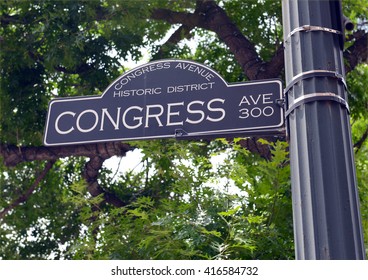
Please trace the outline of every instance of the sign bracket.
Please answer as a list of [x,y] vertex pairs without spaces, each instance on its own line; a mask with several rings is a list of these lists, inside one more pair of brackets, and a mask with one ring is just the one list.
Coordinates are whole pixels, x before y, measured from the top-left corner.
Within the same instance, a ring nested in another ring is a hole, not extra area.
[[174,132],[175,138],[179,138],[185,136],[189,135],[188,134],[185,130],[181,129],[175,129],[175,134]]

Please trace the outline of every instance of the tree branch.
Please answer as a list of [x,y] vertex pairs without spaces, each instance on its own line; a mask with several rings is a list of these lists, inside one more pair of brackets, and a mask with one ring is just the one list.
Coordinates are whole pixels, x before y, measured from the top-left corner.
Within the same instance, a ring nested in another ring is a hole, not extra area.
[[363,143],[367,140],[368,136],[368,126],[367,128],[363,134],[359,141],[354,144],[354,148],[356,148],[356,149],[355,153],[359,153],[358,152],[363,145]]
[[47,174],[48,172],[52,167],[55,162],[56,161],[48,161],[43,171],[39,174],[34,182],[29,189],[15,200],[8,206],[3,210],[0,213],[0,219],[3,219],[7,213],[16,207],[20,204],[28,200],[29,198],[33,193],[37,187]]
[[190,36],[190,32],[192,28],[185,25],[182,25],[176,30],[164,44],[162,44],[158,52],[153,56],[153,60],[159,59],[163,59],[168,52],[173,49],[174,45],[175,45],[185,38],[189,38]]
[[107,143],[103,143],[79,145],[62,146],[52,147],[36,146],[18,147],[14,145],[0,144],[0,155],[3,157],[5,166],[15,166],[20,163],[38,160],[56,160],[60,158],[71,156],[78,156],[93,157],[98,156],[105,159],[115,156],[123,156],[133,148],[126,144],[119,142],[109,142]]
[[284,68],[284,45],[280,44],[270,61],[264,63],[264,67],[261,67],[258,72],[257,77],[260,79],[269,79],[276,78],[280,76],[280,74]]
[[151,14],[151,18],[155,20],[161,20],[171,24],[182,24],[191,28],[198,27],[203,27],[204,23],[205,23],[204,18],[203,16],[196,11],[195,13],[177,12],[173,11],[169,9],[165,9],[161,8],[162,9],[154,9]]
[[223,41],[234,55],[236,60],[242,68],[246,76],[251,80],[258,79],[257,74],[262,66],[263,62],[257,53],[254,45],[242,33],[234,23],[230,19],[224,10],[213,1],[200,1],[202,2],[197,2],[200,7],[200,12],[205,16],[205,24],[203,27],[216,33],[219,39]]
[[[103,194],[105,201],[117,207],[121,207],[127,204],[111,193],[102,189],[97,180],[99,172],[105,160],[113,156],[123,156],[133,148],[126,144],[119,142],[110,142],[106,143],[53,147],[19,147],[12,145],[0,144],[0,154],[4,159],[4,164],[7,166],[14,166],[22,162],[41,160],[48,160],[53,163],[58,159],[69,156],[81,156],[90,157],[90,161],[86,163],[83,175],[88,185],[88,190],[93,197]],[[4,215],[18,204],[22,202],[25,195],[23,196],[10,205],[5,211]],[[32,193],[36,185],[26,193]],[[41,178],[36,181],[40,181],[43,177]]]
[[283,47],[281,46],[278,48],[270,62],[264,62],[259,56],[255,49],[254,45],[245,37],[234,23],[230,19],[224,10],[211,0],[207,1],[197,1],[197,7],[194,13],[176,12],[166,9],[157,9],[152,12],[151,18],[153,19],[166,21],[171,24],[182,24],[190,29],[197,27],[212,31],[216,33],[219,39],[223,41],[234,55],[236,60],[241,66],[245,74],[250,80],[272,78],[279,76],[284,64]]
[[[246,76],[251,80],[274,78],[278,77],[284,67],[284,46],[280,44],[270,61],[266,62],[261,59],[255,49],[254,45],[245,37],[234,23],[230,19],[224,10],[211,0],[198,0],[195,13],[175,12],[168,9],[157,9],[152,12],[151,17],[153,19],[165,21],[171,24],[181,24],[190,29],[196,27],[215,32],[219,38],[223,41],[234,55],[236,60],[242,68]],[[368,62],[368,33],[361,30],[351,35],[355,41],[353,45],[344,51],[344,57],[347,61],[346,66],[346,72],[352,71],[360,62]]]
[[348,48],[344,51],[344,58],[347,63],[345,63],[345,69],[346,73],[347,73],[355,69],[355,68],[358,64],[363,62],[368,63],[368,33],[363,31],[364,30],[362,30],[355,32],[352,36],[352,37],[355,41],[353,45]]
[[[272,156],[271,151],[269,145],[263,144],[258,141],[261,137],[250,137],[249,138],[243,139],[239,141],[239,143],[242,147],[247,149],[251,152],[259,155],[263,158],[267,160],[271,160]],[[274,139],[269,138],[266,140],[274,141]],[[268,138],[266,137],[262,137],[263,138]]]
[[[94,197],[103,194],[105,201],[117,207],[121,207],[127,204],[111,193],[105,190],[97,183],[98,175],[104,161],[113,156],[123,156],[133,148],[128,145],[120,142],[110,142],[106,143],[80,145],[76,145],[56,147],[19,147],[12,145],[0,144],[0,154],[4,159],[4,164],[7,166],[14,166],[22,162],[41,160],[48,160],[53,163],[60,158],[70,156],[81,156],[90,157],[90,161],[86,163],[85,168],[83,172],[83,176],[88,184],[87,188],[90,194]],[[29,189],[25,195],[23,195],[3,211],[5,211],[4,215],[20,203],[31,194],[38,183],[46,174],[46,172],[42,177],[40,176],[30,190]]]
[[91,159],[86,164],[83,172],[83,176],[86,181],[88,185],[87,188],[90,194],[94,197],[102,194],[106,202],[111,204],[117,207],[122,207],[128,204],[121,200],[114,194],[107,191],[103,189],[97,181],[100,169],[101,169],[105,159],[99,156],[89,158]]

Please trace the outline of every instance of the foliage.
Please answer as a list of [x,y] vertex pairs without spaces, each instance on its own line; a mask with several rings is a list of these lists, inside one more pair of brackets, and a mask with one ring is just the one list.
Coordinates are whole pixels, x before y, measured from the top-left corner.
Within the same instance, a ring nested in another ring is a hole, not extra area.
[[[141,171],[136,174],[129,174],[136,179],[124,177],[115,183],[122,189],[131,187],[126,182],[136,182],[139,177],[142,185],[141,191],[150,186],[150,195],[142,196],[125,207],[109,210],[100,208],[95,212],[90,211],[93,201],[84,199],[85,193],[77,192],[78,202],[84,205],[84,215],[83,223],[87,231],[69,246],[69,253],[76,258],[127,259],[286,259],[293,258],[293,245],[291,216],[290,187],[287,179],[289,172],[289,166],[285,164],[286,146],[284,142],[270,143],[273,147],[274,161],[256,158],[237,144],[232,145],[223,138],[220,143],[211,143],[209,147],[202,142],[191,142],[157,141],[137,143],[146,153],[145,158],[149,161]],[[225,163],[214,169],[208,159],[208,152],[213,149],[212,145],[219,146],[226,157]],[[227,191],[223,191],[220,181],[227,176],[232,179],[227,184]],[[289,223],[285,224],[284,217],[288,217]],[[245,162],[252,162],[252,165],[244,165]],[[149,172],[149,177],[143,176]],[[246,180],[256,182],[251,184]],[[94,235],[97,228],[98,234]]]
[[348,94],[349,105],[355,109],[352,112],[352,117],[354,120],[363,119],[368,119],[368,97],[364,88],[365,83],[368,79],[368,65],[362,64],[353,71],[348,74],[349,96]]
[[[113,80],[143,58],[185,58],[202,62],[216,70],[229,82],[238,82],[250,79],[227,42],[216,33],[216,29],[207,26],[211,16],[203,23],[179,22],[175,16],[185,15],[183,21],[199,9],[201,1],[179,1],[161,0],[141,1],[95,0],[89,1],[49,0],[31,1],[5,0],[0,3],[0,259],[294,259],[294,251],[288,153],[288,144],[280,139],[258,139],[257,145],[263,145],[272,151],[270,158],[245,149],[248,138],[189,141],[161,140],[128,143],[143,153],[142,161],[138,169],[115,173],[106,166],[99,167],[97,179],[86,181],[86,168],[93,157],[77,156],[72,153],[55,160],[21,161],[15,166],[9,166],[1,156],[11,147],[21,155],[23,147],[41,147],[48,102],[53,98],[101,94]],[[222,24],[217,30],[233,25],[250,41],[247,51],[252,48],[262,61],[269,62],[282,45],[281,1],[265,0],[209,1],[216,6],[217,12],[223,10],[233,24]],[[368,245],[368,123],[367,62],[356,56],[357,66],[347,74],[352,124],[352,130],[363,226],[367,249]],[[367,1],[343,0],[344,13],[356,24],[356,30],[346,33],[346,49],[351,54],[358,41],[367,34]],[[124,203],[120,208],[106,202],[106,194],[113,195]],[[92,182],[104,191],[97,195],[93,195]],[[99,159],[104,156],[97,150],[94,157]],[[41,176],[48,166],[52,166],[45,176]],[[282,68],[275,76],[283,78]],[[181,31],[178,41],[174,35]]]
[[[365,239],[365,248],[368,255],[368,237],[368,203],[367,205],[368,197],[368,160],[367,156],[368,152],[368,142],[365,140],[359,148],[356,144],[355,151],[355,157],[357,177],[357,182],[359,191],[361,214],[362,216],[363,232]],[[363,131],[368,127],[368,119],[364,118],[361,118],[352,125],[353,138],[357,139],[356,143],[361,139]]]

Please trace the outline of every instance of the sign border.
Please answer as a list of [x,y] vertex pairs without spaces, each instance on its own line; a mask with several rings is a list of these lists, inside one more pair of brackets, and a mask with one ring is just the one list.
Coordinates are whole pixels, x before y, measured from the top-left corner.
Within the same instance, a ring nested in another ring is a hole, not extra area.
[[97,140],[90,140],[74,142],[47,143],[47,133],[49,130],[49,123],[52,105],[55,103],[76,101],[77,102],[81,100],[92,99],[102,99],[111,87],[122,78],[132,72],[133,72],[142,67],[147,66],[161,62],[185,62],[198,65],[217,75],[228,88],[233,87],[248,85],[268,83],[273,82],[278,84],[280,88],[280,95],[279,100],[283,99],[283,92],[282,81],[279,79],[269,79],[241,82],[229,83],[215,70],[203,64],[191,60],[171,59],[162,59],[143,64],[132,69],[124,73],[114,80],[104,91],[101,95],[96,95],[73,97],[67,97],[57,98],[49,101],[48,112],[47,111],[46,125],[44,130],[43,145],[48,146],[79,145],[84,144],[110,142],[162,139],[172,138],[181,139],[216,138],[227,136],[234,134],[247,136],[251,135],[258,136],[260,135],[281,134],[285,131],[284,126],[284,110],[281,109],[281,116],[279,124],[270,126],[263,126],[247,128],[223,129],[191,133],[186,133],[179,135],[175,132],[182,129],[174,129],[173,134],[154,136],[148,136],[129,138],[116,138]]

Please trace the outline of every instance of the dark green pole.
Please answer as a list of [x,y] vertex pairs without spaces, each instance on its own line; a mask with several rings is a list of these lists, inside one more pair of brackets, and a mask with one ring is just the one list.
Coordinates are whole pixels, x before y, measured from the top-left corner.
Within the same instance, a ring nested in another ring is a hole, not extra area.
[[365,255],[357,190],[349,117],[342,51],[343,45],[343,21],[340,1],[282,0],[285,54],[286,96],[287,109],[286,113],[290,145],[290,153],[295,246],[297,259],[364,259]]

